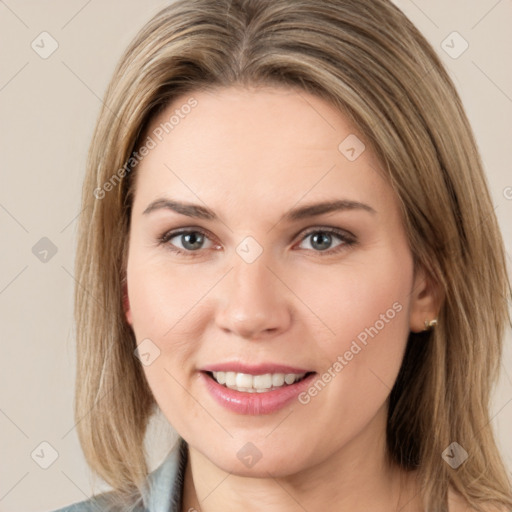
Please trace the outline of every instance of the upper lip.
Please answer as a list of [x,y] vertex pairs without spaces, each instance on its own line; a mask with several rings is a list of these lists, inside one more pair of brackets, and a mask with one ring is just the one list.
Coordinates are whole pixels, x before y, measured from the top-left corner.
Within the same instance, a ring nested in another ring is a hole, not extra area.
[[201,370],[207,372],[216,372],[220,371],[229,372],[241,373],[253,375],[257,375],[277,373],[290,374],[300,374],[312,372],[312,370],[286,365],[270,363],[263,363],[256,365],[251,365],[236,361],[226,362],[208,365],[204,366]]

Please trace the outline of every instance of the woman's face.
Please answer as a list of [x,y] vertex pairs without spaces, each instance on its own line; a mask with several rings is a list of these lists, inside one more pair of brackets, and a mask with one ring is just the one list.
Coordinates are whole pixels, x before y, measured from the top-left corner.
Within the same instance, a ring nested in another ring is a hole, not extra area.
[[[147,380],[157,402],[171,424],[191,446],[225,471],[263,476],[292,474],[321,462],[340,451],[383,436],[386,418],[387,398],[397,376],[410,330],[421,331],[424,320],[434,317],[423,273],[414,274],[412,257],[401,220],[397,199],[360,133],[328,103],[312,95],[287,89],[254,89],[227,88],[183,96],[170,106],[150,125],[137,177],[131,221],[127,270],[128,295],[127,318],[134,331]],[[311,206],[336,202],[337,209]]]

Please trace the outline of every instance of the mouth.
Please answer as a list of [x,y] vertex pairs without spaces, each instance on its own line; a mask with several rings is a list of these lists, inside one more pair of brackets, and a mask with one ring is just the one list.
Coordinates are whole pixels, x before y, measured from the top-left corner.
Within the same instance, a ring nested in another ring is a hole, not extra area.
[[[301,393],[309,387],[317,374],[316,372],[283,366],[267,365],[262,365],[258,368],[246,366],[242,367],[235,363],[229,369],[224,366],[200,370],[200,374],[204,383],[205,389],[216,402],[228,410],[237,414],[250,415],[262,415],[274,413],[293,403]],[[245,369],[245,373],[238,371]]]
[[206,371],[205,374],[220,385],[224,387],[235,391],[247,393],[264,393],[279,390],[297,383],[307,378],[316,372],[288,373],[273,373],[255,374],[241,373],[230,371]]

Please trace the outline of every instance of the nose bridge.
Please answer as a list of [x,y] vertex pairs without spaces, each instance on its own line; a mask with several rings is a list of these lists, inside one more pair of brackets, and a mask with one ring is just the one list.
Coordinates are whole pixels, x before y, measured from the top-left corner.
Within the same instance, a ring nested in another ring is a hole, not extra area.
[[264,250],[261,255],[252,262],[247,261],[238,254],[234,254],[233,267],[222,288],[222,296],[219,301],[216,319],[219,327],[237,334],[242,337],[256,337],[287,328],[290,318],[290,313],[284,286],[269,268],[269,262]]

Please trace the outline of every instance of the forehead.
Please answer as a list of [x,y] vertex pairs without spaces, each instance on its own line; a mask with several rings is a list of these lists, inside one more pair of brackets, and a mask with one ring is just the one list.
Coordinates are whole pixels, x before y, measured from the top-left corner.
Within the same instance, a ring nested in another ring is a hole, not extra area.
[[307,195],[308,199],[347,196],[354,200],[369,200],[374,196],[389,194],[390,190],[379,169],[379,163],[364,142],[364,138],[350,121],[328,102],[305,92],[283,88],[222,88],[214,90],[191,93],[175,99],[149,126],[147,134],[155,144],[141,162],[137,171],[137,191],[148,198],[158,192],[168,191],[191,200],[202,198],[210,200],[221,192],[223,201],[247,205],[254,201],[274,209],[276,200],[292,205]]

